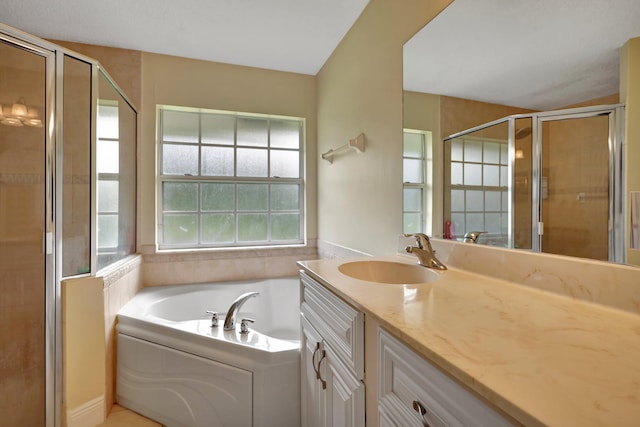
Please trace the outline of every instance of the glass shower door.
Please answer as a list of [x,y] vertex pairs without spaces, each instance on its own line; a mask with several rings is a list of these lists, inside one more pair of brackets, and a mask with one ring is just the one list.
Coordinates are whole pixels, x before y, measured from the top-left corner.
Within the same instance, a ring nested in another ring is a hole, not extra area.
[[47,61],[46,56],[0,39],[0,102],[2,106],[0,113],[0,397],[0,426],[44,426],[46,421],[47,395],[47,334],[46,330],[47,292],[47,258],[44,240],[47,224],[46,163],[47,139],[45,130]]
[[610,114],[600,114],[583,117],[558,117],[542,120],[539,127],[541,134],[540,218],[542,229],[540,245],[541,252],[609,261],[610,202]]

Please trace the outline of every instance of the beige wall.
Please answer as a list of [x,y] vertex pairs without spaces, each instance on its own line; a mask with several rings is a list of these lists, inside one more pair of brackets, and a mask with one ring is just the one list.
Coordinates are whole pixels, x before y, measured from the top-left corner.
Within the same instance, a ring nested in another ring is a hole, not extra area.
[[[629,200],[631,191],[640,191],[640,169],[635,164],[640,157],[640,119],[640,82],[640,46],[640,37],[628,41],[621,50],[621,71],[620,88],[621,102],[626,103],[625,116],[625,134],[626,162],[625,175],[627,200]],[[640,250],[628,249],[627,262],[636,265],[640,265]],[[629,230],[630,207],[627,202],[626,212],[627,222],[627,230]]]
[[[105,391],[105,340],[102,331],[104,331],[103,298],[103,279],[93,278],[74,279],[62,282],[62,319],[63,341],[63,399],[68,425],[74,425],[75,412],[89,402],[103,399]],[[99,407],[98,415],[104,417],[104,402]]]
[[372,0],[318,74],[318,154],[342,145],[362,132],[366,138],[365,152],[361,154],[347,153],[335,157],[332,165],[318,157],[318,239],[372,254],[384,254],[395,251],[398,234],[402,232],[402,160],[402,47],[405,42],[450,2],[446,0],[404,0],[400,1]]
[[163,104],[256,113],[302,117],[306,119],[306,205],[308,238],[312,239],[316,237],[316,99],[316,78],[312,76],[195,60],[143,52],[142,71],[142,134],[139,164],[139,176],[142,199],[139,214],[141,218],[141,239],[139,245],[145,253],[155,252],[156,220],[156,173],[155,164],[156,160],[155,141],[156,105]]
[[65,41],[54,40],[53,42],[71,50],[99,61],[100,63],[124,93],[137,111],[140,111],[141,101],[141,70],[142,52],[138,51],[85,44]]
[[443,138],[455,133],[514,114],[529,113],[534,111],[516,107],[508,106],[452,97],[445,96],[441,96],[441,130]]
[[84,425],[89,420],[102,419],[111,409],[115,401],[115,376],[117,344],[116,339],[116,314],[142,287],[141,270],[142,256],[135,256],[103,276],[69,279],[62,282],[63,382],[64,426]]

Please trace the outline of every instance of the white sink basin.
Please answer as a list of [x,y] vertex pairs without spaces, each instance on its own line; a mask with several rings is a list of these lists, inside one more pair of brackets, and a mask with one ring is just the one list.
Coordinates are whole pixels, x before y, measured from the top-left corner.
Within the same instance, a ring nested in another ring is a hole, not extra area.
[[414,265],[390,261],[365,260],[349,262],[340,265],[338,269],[341,273],[353,278],[365,281],[389,284],[412,284],[433,282],[439,278],[438,273],[425,267],[416,264]]

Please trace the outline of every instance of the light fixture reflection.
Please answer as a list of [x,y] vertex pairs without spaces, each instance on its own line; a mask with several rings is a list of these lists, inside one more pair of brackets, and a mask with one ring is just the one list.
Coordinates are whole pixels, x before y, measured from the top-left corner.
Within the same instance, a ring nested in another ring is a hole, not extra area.
[[0,109],[0,123],[7,126],[20,127],[24,125],[34,127],[42,127],[42,121],[39,117],[39,113],[37,107],[28,107],[25,101],[21,96],[13,105],[2,105]]

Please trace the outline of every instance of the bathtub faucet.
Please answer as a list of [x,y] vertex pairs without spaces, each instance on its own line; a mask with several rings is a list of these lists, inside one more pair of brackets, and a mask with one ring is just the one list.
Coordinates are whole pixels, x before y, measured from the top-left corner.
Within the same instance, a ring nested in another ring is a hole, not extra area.
[[259,292],[249,292],[239,296],[232,304],[229,309],[226,316],[224,323],[224,330],[235,330],[236,318],[238,312],[240,308],[249,298],[254,297],[259,295]]

